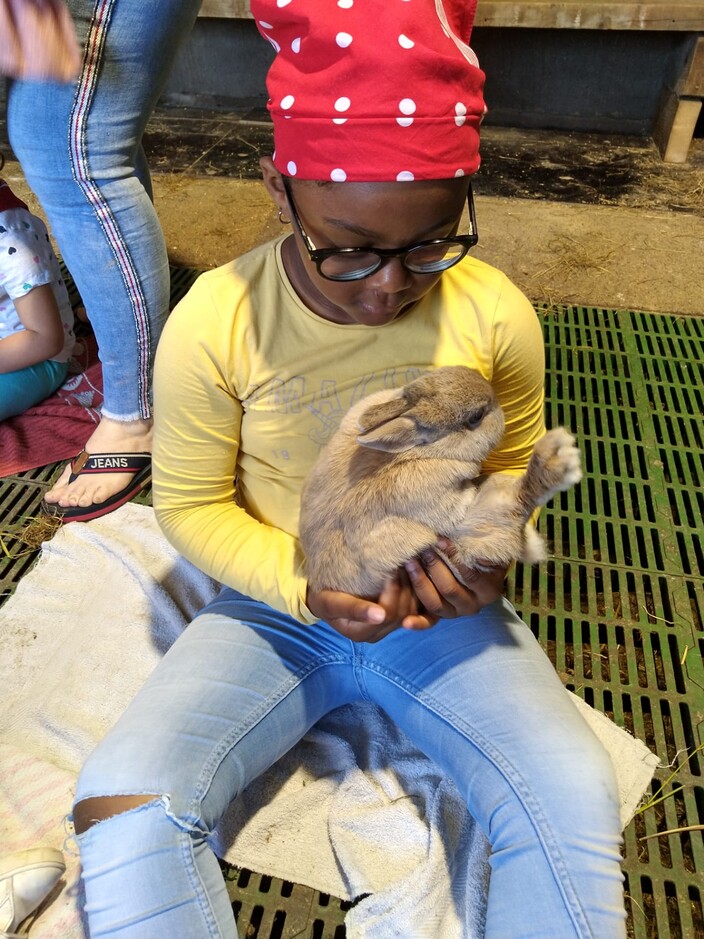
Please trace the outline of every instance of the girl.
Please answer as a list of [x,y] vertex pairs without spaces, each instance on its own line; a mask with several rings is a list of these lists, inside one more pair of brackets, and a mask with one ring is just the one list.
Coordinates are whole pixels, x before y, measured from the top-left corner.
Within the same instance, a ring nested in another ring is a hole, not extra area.
[[476,234],[459,235],[467,205],[473,230],[471,175],[477,168],[483,77],[469,48],[466,2],[383,0],[369,17],[369,4],[252,2],[259,28],[278,50],[268,79],[276,156],[261,161],[265,187],[293,233],[201,278],[172,315],[158,349],[154,503],[161,526],[178,549],[226,587],[175,643],[114,729],[91,756],[79,779],[74,818],[81,853],[90,925],[96,935],[135,939],[195,939],[235,936],[234,918],[209,838],[229,802],[331,709],[362,698],[376,702],[455,782],[493,847],[486,937],[616,938],[625,936],[617,794],[612,768],[604,750],[578,714],[538,642],[501,595],[505,570],[463,571],[464,588],[434,551],[409,563],[373,599],[308,588],[297,532],[299,493],[308,469],[347,408],[361,396],[444,364],[469,364],[491,380],[506,416],[506,434],[484,470],[521,472],[544,429],[542,335],[532,306],[501,273],[467,255]]
[[66,287],[44,223],[30,212],[26,204],[16,197],[5,181],[0,178],[0,420],[17,415],[54,393],[65,381],[75,341],[73,330],[74,318]]

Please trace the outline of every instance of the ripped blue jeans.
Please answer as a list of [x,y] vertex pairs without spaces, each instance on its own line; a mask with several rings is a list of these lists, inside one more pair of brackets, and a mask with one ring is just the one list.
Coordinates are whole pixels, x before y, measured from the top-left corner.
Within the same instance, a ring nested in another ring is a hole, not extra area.
[[620,832],[617,789],[610,759],[570,700],[542,649],[507,601],[499,601],[472,618],[442,621],[424,632],[395,631],[376,644],[353,644],[323,622],[310,627],[227,589],[188,627],[161,661],[117,724],[90,756],[79,779],[76,801],[98,796],[154,795],[146,804],[95,824],[78,838],[92,939],[234,939],[237,930],[219,866],[210,846],[211,833],[231,801],[332,709],[357,700],[373,700],[453,779],[492,845],[486,939],[621,939],[626,935],[619,848]]

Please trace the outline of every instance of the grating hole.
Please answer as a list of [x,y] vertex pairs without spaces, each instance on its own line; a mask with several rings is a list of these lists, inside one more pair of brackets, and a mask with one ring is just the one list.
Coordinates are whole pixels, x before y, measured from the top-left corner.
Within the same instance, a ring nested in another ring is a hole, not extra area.
[[635,628],[633,631],[634,657],[636,662],[636,668],[640,687],[644,688],[648,687],[647,668],[646,668],[641,631]]
[[592,554],[593,561],[602,561],[606,559],[602,557],[600,546],[598,522],[593,520],[591,524]]
[[545,537],[547,542],[549,554],[555,554],[556,549],[555,542],[555,519],[553,513],[547,513],[545,521]]
[[663,621],[669,626],[674,626],[673,613],[670,596],[670,592],[668,582],[666,578],[662,577],[658,579],[660,591],[662,614]]
[[657,688],[662,691],[667,691],[667,686],[660,644],[660,637],[655,633],[651,633],[651,644],[654,664],[655,668],[656,682]]
[[590,633],[590,628],[588,623],[582,623],[582,663],[583,675],[585,679],[593,679],[592,668],[591,648]]
[[692,542],[700,575],[704,577],[704,550],[703,552],[701,541],[699,536],[693,533],[692,538]]
[[633,735],[635,735],[635,728],[631,700],[631,696],[625,693],[622,697],[622,706],[624,725],[627,730]]
[[287,898],[291,896],[293,892],[294,887],[293,883],[287,881],[283,881],[281,887],[280,893],[282,897]]
[[679,906],[676,889],[673,883],[665,881],[665,891],[670,932],[673,937],[682,937],[682,929],[679,911]]
[[677,752],[676,739],[671,715],[669,702],[663,699],[660,704],[664,734],[666,743],[667,753],[667,759],[669,763],[673,764],[677,758]]
[[[672,870],[672,857],[669,836],[662,836],[652,840],[657,843],[659,854],[660,864],[668,870]],[[669,828],[665,810],[665,802],[660,802],[650,810],[654,813],[656,824],[656,830],[661,833]],[[658,798],[664,794],[659,784],[653,788],[653,797]]]
[[626,580],[629,604],[630,616],[632,620],[636,621],[640,620],[638,598],[636,588],[635,578],[633,574],[627,571],[626,576]]
[[637,550],[638,548],[638,565],[643,568],[648,568],[648,558],[645,546],[645,541],[642,529],[639,526],[635,531]]
[[639,813],[634,816],[631,824],[633,825],[635,837],[635,849],[637,853],[638,862],[642,864],[648,864],[650,859],[649,848],[653,841],[646,839],[647,829],[645,818],[643,813]]
[[271,930],[268,939],[283,939],[285,922],[286,922],[286,912],[279,910],[277,910],[274,915]]
[[[541,604],[540,585],[540,573],[537,565],[534,565],[531,570],[531,602],[534,607],[540,608]],[[550,563],[548,563],[548,571],[550,567]]]
[[658,618],[655,613],[655,606],[653,594],[651,578],[648,574],[643,574],[642,579],[644,590],[645,608],[648,618],[648,622],[652,624],[658,620]]
[[[641,894],[643,912],[647,923],[657,923],[655,900],[653,893],[652,883],[649,877],[642,876],[640,880]],[[658,935],[655,932],[654,936]]]
[[654,730],[654,726],[649,699],[645,697],[641,697],[640,702],[643,721],[643,730],[645,743],[652,751],[657,752],[658,746]]
[[573,612],[572,585],[572,577],[571,566],[566,562],[563,566],[563,574],[562,578],[563,590],[563,603],[565,611],[569,612]]
[[615,627],[616,651],[620,683],[625,684],[629,684],[628,660],[627,651],[625,645],[625,635],[622,627]]
[[617,619],[623,619],[623,610],[619,576],[617,570],[611,570],[610,574],[612,599],[614,614]]
[[[601,568],[595,568],[592,573],[596,595],[596,612],[602,617],[605,613],[605,601],[604,592],[603,573]],[[584,612],[589,612],[588,605]],[[586,569],[584,569],[585,579],[586,581]],[[585,601],[587,595],[585,590]]]
[[667,638],[669,649],[669,656],[673,671],[676,691],[681,694],[685,694],[687,691],[681,664],[681,656],[676,636],[669,633]]
[[692,574],[692,571],[689,559],[686,540],[682,532],[676,532],[676,538],[682,567],[685,574]]
[[573,625],[571,620],[566,619],[563,626],[564,634],[565,655],[564,666],[565,672],[569,675],[574,675],[575,662],[574,657]]
[[[685,870],[691,873],[696,873],[696,866],[694,858],[691,835],[689,831],[681,831],[678,836],[682,855],[682,863]],[[682,792],[678,792],[673,796],[675,807],[676,817],[677,823],[676,827],[683,828],[688,826],[688,820],[686,806],[683,797]]]
[[690,911],[693,927],[694,937],[700,937],[704,936],[704,910],[702,904],[700,891],[694,886],[690,886],[688,893],[690,907]]
[[548,616],[547,621],[546,642],[545,640],[546,652],[554,668],[558,670],[557,655],[556,628],[555,618],[552,616]]
[[270,891],[272,880],[271,876],[266,875],[262,875],[260,880],[259,887],[259,892],[263,893],[267,893]]
[[599,624],[598,630],[599,636],[599,642],[601,666],[601,678],[608,683],[611,679],[609,653],[608,636],[605,624]]
[[[570,521],[567,516],[563,516],[560,518],[561,528],[561,540],[560,553],[563,555],[571,556]],[[557,547],[556,545],[553,552],[556,553]]]
[[245,939],[258,939],[259,933],[259,929],[261,925],[264,914],[264,907],[260,905],[255,905],[252,910],[250,917],[250,921],[245,932]]

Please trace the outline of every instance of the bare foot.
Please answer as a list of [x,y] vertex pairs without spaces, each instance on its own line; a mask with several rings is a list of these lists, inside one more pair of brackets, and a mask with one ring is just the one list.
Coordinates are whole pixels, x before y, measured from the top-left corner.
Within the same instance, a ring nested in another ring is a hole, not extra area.
[[[91,475],[79,475],[73,483],[69,483],[71,468],[69,463],[57,481],[44,497],[45,502],[57,504],[63,507],[78,506],[83,507],[102,502],[124,489],[132,477],[124,473]],[[152,448],[152,420],[140,420],[124,422],[103,418],[98,426],[86,443],[84,448],[89,454],[102,453],[150,453]]]

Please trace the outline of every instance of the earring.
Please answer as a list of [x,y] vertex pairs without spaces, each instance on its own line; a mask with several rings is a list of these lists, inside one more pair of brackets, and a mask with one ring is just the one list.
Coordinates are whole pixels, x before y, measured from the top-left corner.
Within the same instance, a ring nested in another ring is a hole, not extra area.
[[283,212],[280,208],[278,211],[278,219],[281,224],[284,225],[290,224],[291,219],[287,219],[283,217]]

